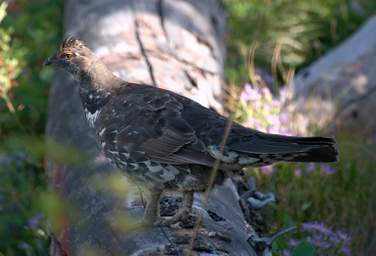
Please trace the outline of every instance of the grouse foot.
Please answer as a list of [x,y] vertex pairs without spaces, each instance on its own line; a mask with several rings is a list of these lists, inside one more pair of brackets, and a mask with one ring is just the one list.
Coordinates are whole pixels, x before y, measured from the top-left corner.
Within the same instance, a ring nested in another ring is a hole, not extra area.
[[156,222],[158,214],[159,204],[159,200],[162,193],[162,190],[157,189],[153,189],[152,191],[151,189],[151,195],[146,207],[146,209],[143,218],[143,222],[147,225],[153,225],[155,221]]
[[183,196],[182,205],[178,212],[178,213],[171,217],[167,218],[161,218],[157,219],[154,223],[155,226],[168,226],[181,222],[185,223],[188,222],[191,216],[190,214],[191,212],[193,201],[193,192],[191,191],[185,191],[187,192],[183,192]]

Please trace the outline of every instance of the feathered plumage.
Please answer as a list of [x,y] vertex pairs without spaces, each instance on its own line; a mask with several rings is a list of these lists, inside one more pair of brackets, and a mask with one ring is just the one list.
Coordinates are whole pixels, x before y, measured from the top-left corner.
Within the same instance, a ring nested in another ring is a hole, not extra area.
[[223,153],[219,147],[224,135],[227,119],[213,111],[187,98],[172,92],[151,86],[140,84],[134,84],[123,81],[112,74],[102,62],[80,41],[70,37],[63,42],[58,53],[47,60],[47,64],[54,64],[63,68],[72,74],[79,83],[79,90],[85,113],[91,127],[95,129],[99,142],[103,149],[106,156],[111,160],[129,176],[143,182],[152,189],[159,191],[166,189],[172,189],[188,192],[201,191],[206,188],[214,162],[220,160],[220,172],[216,182],[222,181],[225,176],[248,166],[260,166],[267,165],[280,161],[313,162],[329,162],[336,161],[337,155],[334,138],[314,137],[303,138],[268,134],[244,127],[236,123],[232,125]]

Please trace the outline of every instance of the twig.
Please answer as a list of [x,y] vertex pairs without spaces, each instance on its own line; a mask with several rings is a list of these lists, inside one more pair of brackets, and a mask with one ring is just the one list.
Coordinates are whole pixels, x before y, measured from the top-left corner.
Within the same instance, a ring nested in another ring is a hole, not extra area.
[[[202,209],[206,210],[208,204],[208,200],[209,194],[211,190],[213,187],[215,179],[217,175],[220,164],[220,159],[216,159],[213,166],[208,184],[208,186],[205,192],[204,197],[202,208]],[[197,237],[198,231],[201,225],[202,219],[202,215],[199,215],[197,220],[194,226],[194,228],[192,236],[189,247],[189,252],[191,256],[194,244],[194,242]],[[232,125],[233,122],[231,118],[229,118],[226,126],[224,135],[222,140],[220,144],[220,150],[221,154],[223,154],[225,145],[227,141]]]

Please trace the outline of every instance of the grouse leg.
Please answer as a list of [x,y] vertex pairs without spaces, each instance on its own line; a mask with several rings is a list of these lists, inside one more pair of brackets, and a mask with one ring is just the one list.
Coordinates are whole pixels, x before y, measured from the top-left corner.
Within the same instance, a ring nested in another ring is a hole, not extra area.
[[147,203],[146,209],[143,218],[145,223],[152,224],[157,220],[159,213],[158,215],[159,205],[159,200],[162,193],[162,190],[158,189],[152,189],[150,192],[150,197]]
[[183,194],[182,205],[179,210],[177,214],[176,213],[173,217],[166,219],[159,219],[156,223],[156,225],[163,226],[171,225],[176,223],[180,221],[184,221],[188,218],[192,208],[194,196],[194,192],[192,191],[184,191]]
[[187,219],[192,210],[193,201],[194,197],[194,192],[192,191],[184,191],[183,194],[182,206],[179,211],[174,217],[176,216],[179,218],[177,219],[183,220],[183,221]]

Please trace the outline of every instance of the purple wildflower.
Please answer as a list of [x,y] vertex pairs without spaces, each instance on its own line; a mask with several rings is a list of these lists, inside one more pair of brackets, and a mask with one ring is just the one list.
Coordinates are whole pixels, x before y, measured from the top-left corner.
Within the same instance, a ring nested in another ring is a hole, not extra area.
[[296,239],[292,239],[294,238],[290,239],[289,238],[288,244],[289,246],[294,247],[298,246],[300,242]]
[[40,222],[43,216],[43,215],[39,213],[29,219],[27,222],[27,226],[32,230],[36,230],[37,229]]
[[337,236],[342,240],[347,242],[351,241],[351,236],[350,236],[342,231],[340,230],[336,232]]
[[268,115],[266,118],[267,122],[271,125],[278,126],[279,128],[280,124],[280,118],[279,120],[278,116],[274,115]]
[[302,230],[310,233],[310,236],[306,237],[306,241],[310,242],[323,252],[330,251],[336,251],[338,256],[338,252],[343,253],[339,255],[351,255],[350,246],[351,237],[343,232],[341,231],[334,231],[330,229],[322,223],[314,222],[308,222],[301,225]]
[[309,173],[315,170],[316,168],[316,164],[312,163],[309,163],[305,165],[305,173]]
[[245,84],[244,88],[240,96],[240,99],[244,101],[256,101],[261,99],[262,97],[262,95],[256,90],[258,89],[254,89],[251,84],[247,83],[248,84]]
[[262,95],[265,96],[272,96],[271,92],[270,92],[269,88],[265,87],[264,86],[261,90]]
[[350,254],[351,256],[351,251],[349,245],[345,244],[347,245],[342,246],[340,251],[345,255],[349,256]]
[[289,87],[287,86],[283,86],[279,91],[279,97],[280,99],[284,99],[288,97],[289,91]]
[[300,177],[302,174],[302,169],[300,168],[298,168],[294,170],[294,173],[296,177]]
[[320,167],[322,171],[326,174],[330,175],[336,172],[335,169],[330,166],[331,165],[325,164],[321,164]]
[[259,122],[256,120],[252,118],[248,120],[244,123],[247,127],[248,126],[256,129],[260,129],[261,126]]
[[283,249],[282,254],[282,256],[291,256],[291,254],[290,250],[286,249]]
[[26,251],[27,249],[28,251],[31,247],[29,244],[23,241],[22,240],[19,244],[19,248],[20,248]]
[[317,247],[319,248],[326,249],[330,248],[331,244],[327,241],[326,240],[320,233],[316,233],[309,237],[308,236],[307,241],[311,243]]
[[281,106],[282,105],[280,101],[274,98],[273,98],[271,102],[272,107],[275,107],[276,108]]
[[260,168],[261,172],[265,175],[269,176],[273,174],[274,170],[272,165],[267,165],[269,166],[264,166]]
[[289,122],[289,114],[287,112],[283,112],[279,115],[280,121],[282,124],[288,124]]
[[278,126],[276,126],[272,125],[274,126],[270,126],[267,128],[267,132],[273,134],[279,134],[279,130],[280,131]]
[[308,223],[303,223],[301,226],[303,230],[310,231],[317,231],[323,233],[321,234],[329,235],[333,232],[332,231],[326,227],[323,223],[315,222],[306,222]]
[[271,109],[269,105],[268,104],[264,104],[264,102],[260,101],[257,102],[261,104],[260,108],[261,107],[263,112],[265,115],[269,115],[269,114],[271,111]]
[[288,131],[284,130],[280,130],[279,133],[281,135],[289,136],[293,136],[293,134]]

